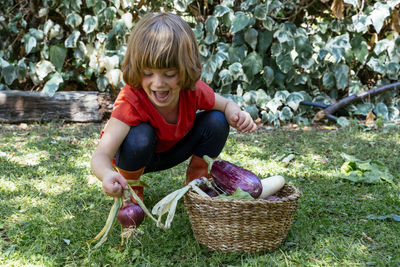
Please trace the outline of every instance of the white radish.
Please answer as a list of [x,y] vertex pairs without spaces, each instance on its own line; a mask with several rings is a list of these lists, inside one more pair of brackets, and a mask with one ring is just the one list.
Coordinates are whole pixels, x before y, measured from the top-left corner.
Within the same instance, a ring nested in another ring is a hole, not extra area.
[[275,175],[277,176],[272,176],[267,178],[261,179],[262,188],[262,192],[258,198],[259,199],[265,199],[265,198],[274,194],[280,190],[284,185],[285,183],[285,178],[279,175]]

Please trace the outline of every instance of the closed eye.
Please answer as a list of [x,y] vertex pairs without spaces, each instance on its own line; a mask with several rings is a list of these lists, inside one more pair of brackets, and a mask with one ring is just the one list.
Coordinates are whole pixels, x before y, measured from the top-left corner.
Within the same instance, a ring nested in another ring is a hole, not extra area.
[[169,78],[171,78],[175,77],[177,73],[175,72],[173,73],[165,73],[165,76]]

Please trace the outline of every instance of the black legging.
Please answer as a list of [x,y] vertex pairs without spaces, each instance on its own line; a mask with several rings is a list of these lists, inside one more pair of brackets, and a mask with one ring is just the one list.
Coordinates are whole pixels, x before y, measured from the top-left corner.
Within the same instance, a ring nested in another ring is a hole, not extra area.
[[157,138],[151,125],[147,123],[142,123],[131,128],[127,136],[121,145],[116,155],[116,166],[124,170],[133,171],[145,167],[145,173],[168,169],[181,163],[187,159],[193,154],[200,157],[207,155],[210,157],[217,157],[222,150],[226,142],[229,132],[229,125],[223,113],[219,111],[204,111],[198,113],[195,120],[194,125],[187,135],[169,150],[161,153],[155,153]]

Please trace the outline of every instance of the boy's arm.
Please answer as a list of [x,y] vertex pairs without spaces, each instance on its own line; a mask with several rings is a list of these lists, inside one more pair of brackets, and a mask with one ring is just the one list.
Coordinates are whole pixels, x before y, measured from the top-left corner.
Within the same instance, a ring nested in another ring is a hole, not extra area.
[[213,110],[218,110],[224,113],[227,120],[230,125],[240,131],[245,132],[253,132],[257,129],[257,125],[256,125],[248,112],[242,111],[238,105],[234,102],[223,97],[216,93],[215,94],[215,102]]
[[130,130],[130,126],[117,119],[111,117],[106,126],[98,145],[93,154],[91,160],[91,167],[96,177],[102,181],[103,191],[108,195],[117,197],[122,195],[122,187],[127,188],[127,183],[124,177],[114,170],[112,165],[112,161],[118,149]]

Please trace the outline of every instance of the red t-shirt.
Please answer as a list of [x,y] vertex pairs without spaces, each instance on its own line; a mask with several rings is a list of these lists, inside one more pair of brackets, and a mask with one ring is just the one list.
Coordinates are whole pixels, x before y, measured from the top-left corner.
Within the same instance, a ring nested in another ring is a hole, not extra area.
[[170,124],[162,117],[150,101],[144,90],[132,87],[128,85],[124,86],[120,92],[115,102],[111,116],[131,126],[136,126],[142,122],[148,122],[153,128],[158,139],[156,146],[156,153],[160,152],[167,151],[186,135],[193,126],[196,115],[196,111],[201,110],[211,110],[215,102],[215,97],[213,89],[200,80],[196,84],[196,90],[192,91],[188,90],[180,90],[179,103],[178,119],[176,124]]

